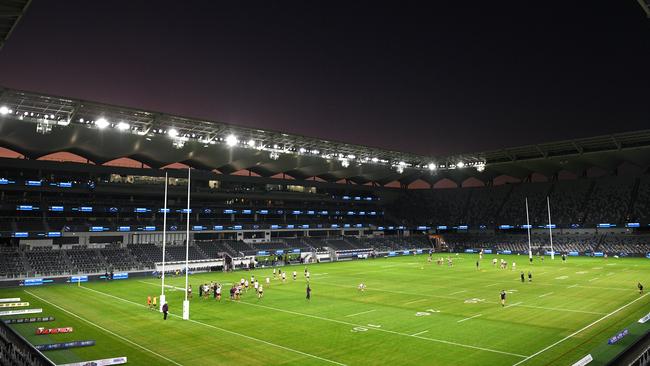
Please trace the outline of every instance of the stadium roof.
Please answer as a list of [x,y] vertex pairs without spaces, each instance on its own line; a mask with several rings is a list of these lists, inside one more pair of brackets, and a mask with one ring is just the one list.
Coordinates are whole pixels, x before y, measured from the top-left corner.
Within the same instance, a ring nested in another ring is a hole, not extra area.
[[15,27],[24,14],[31,2],[31,0],[3,0],[0,4],[0,51]]
[[432,184],[446,177],[459,183],[472,176],[485,182],[503,174],[521,178],[537,172],[549,176],[563,170],[578,172],[596,166],[612,172],[624,161],[645,168],[650,164],[650,130],[646,130],[509,148],[483,152],[444,156],[426,156],[279,132],[110,105],[82,100],[0,88],[0,145],[19,152],[32,159],[56,152],[65,151],[77,154],[99,165],[124,156],[157,168],[180,162],[198,169],[216,170],[226,175],[245,168],[265,177],[283,173],[298,179],[304,179],[316,176],[327,181],[346,179],[359,184],[371,182],[383,185],[396,180],[408,185],[419,178]]
[[650,0],[637,0],[640,5],[645,12],[649,19],[650,17]]

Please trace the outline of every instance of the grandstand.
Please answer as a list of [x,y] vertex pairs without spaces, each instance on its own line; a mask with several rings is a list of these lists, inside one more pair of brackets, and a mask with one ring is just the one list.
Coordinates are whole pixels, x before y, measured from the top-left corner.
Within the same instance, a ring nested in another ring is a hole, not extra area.
[[[575,274],[605,267],[597,258],[609,257],[640,261],[650,254],[650,182],[646,168],[639,168],[639,161],[650,161],[650,130],[454,156],[429,157],[228,125],[8,89],[0,92],[0,124],[11,133],[0,135],[6,157],[0,159],[0,284],[4,287],[55,282],[46,288],[64,292],[66,283],[77,281],[81,291],[95,291],[93,282],[130,277],[140,278],[122,283],[139,288],[128,294],[155,289],[164,269],[170,291],[182,291],[185,285],[177,276],[187,268],[194,281],[239,281],[239,270],[270,277],[268,267],[304,265],[320,269],[310,284],[344,297],[340,283],[362,280],[380,289],[394,278],[409,284],[415,274],[403,272],[410,267],[424,272],[426,254],[456,262],[465,277],[417,277],[417,281],[454,294],[466,292],[444,287],[470,279],[475,254],[500,255],[523,266],[525,261],[509,255],[548,257],[549,251],[578,258]],[[525,349],[496,347],[476,339],[477,344],[506,359],[492,358],[493,364],[507,364],[512,357],[526,360],[538,346],[528,345]],[[347,322],[347,316],[375,312],[383,299],[366,309],[348,312],[337,324],[352,325],[352,334],[381,320],[386,325],[391,313],[362,324]],[[68,297],[51,293],[47,299],[28,289],[19,295],[48,308]],[[540,311],[557,309],[568,314],[606,314],[597,309],[584,312],[559,302],[532,306]],[[295,307],[288,315],[331,321],[328,316],[308,314]],[[187,210],[187,168],[192,168],[191,211]],[[559,259],[547,269],[556,280],[564,277]],[[454,297],[443,295],[438,299],[451,302],[443,313],[460,310]],[[630,274],[637,274],[644,262],[625,262]],[[465,314],[448,326],[484,315]],[[615,271],[604,288],[617,288]],[[479,353],[461,340],[466,334],[448,338]],[[473,354],[466,364],[480,364],[481,356]],[[247,301],[249,305],[275,311],[275,307]],[[432,315],[434,304],[414,313]],[[543,343],[557,342],[555,333],[548,333]],[[376,283],[364,273],[375,273],[383,279]],[[412,296],[400,286],[390,293]],[[576,328],[595,320],[577,318]],[[91,359],[90,354],[75,353],[74,359]],[[130,298],[125,305],[140,304],[142,299]],[[599,306],[610,304],[624,305],[611,298]],[[99,315],[83,311],[85,316],[96,320]],[[568,352],[564,360],[574,360],[578,356]],[[165,201],[165,173],[169,176]],[[548,226],[550,203],[552,231]],[[505,281],[500,275],[489,281]],[[274,282],[268,291],[278,291]],[[328,314],[326,306],[317,314]],[[526,216],[530,219],[530,240]]]

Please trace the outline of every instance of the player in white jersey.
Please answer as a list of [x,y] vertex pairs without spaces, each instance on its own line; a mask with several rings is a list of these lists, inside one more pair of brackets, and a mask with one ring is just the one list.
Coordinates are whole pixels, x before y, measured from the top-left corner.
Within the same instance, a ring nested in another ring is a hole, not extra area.
[[363,290],[364,292],[366,288],[365,284],[361,283],[358,286],[358,290],[363,292]]
[[276,269],[274,267],[273,271],[273,275],[275,279],[277,277],[276,273]]
[[266,277],[266,281],[265,281],[267,285],[267,287],[270,283],[270,278],[268,277]]
[[253,283],[253,286],[255,290],[256,293],[260,292],[259,291],[259,284],[257,280]]
[[248,280],[245,280],[244,285],[244,286],[246,293],[249,287],[249,283]]
[[516,263],[513,261],[512,263],[511,270],[516,270]]
[[221,299],[221,291],[222,289],[221,285],[215,285],[217,286],[216,291],[217,301],[220,301]]
[[258,299],[261,299],[263,296],[263,287],[260,283],[258,291]]
[[297,272],[295,271],[294,270],[292,274],[293,276],[293,280],[295,281],[297,277]]
[[305,272],[305,276],[308,282],[310,279],[310,273],[311,272],[307,271]]
[[282,272],[282,282],[285,282],[286,280],[286,272]]

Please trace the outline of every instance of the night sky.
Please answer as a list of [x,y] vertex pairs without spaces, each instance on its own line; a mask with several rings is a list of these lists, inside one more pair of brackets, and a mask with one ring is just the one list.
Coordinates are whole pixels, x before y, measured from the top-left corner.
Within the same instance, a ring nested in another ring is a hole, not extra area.
[[650,21],[635,0],[599,1],[435,1],[425,7],[424,2],[396,1],[386,4],[375,1],[115,1],[55,1],[35,0],[0,53],[0,86],[79,98],[356,143],[425,154],[472,152],[577,137],[650,128]]

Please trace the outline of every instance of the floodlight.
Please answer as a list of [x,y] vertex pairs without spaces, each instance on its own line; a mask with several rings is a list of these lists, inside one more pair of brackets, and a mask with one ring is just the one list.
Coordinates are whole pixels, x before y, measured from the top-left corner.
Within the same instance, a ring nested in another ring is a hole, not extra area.
[[121,131],[129,130],[130,126],[128,123],[124,122],[119,122],[117,125],[117,129]]
[[250,139],[247,143],[248,146],[250,147],[254,147],[255,145],[255,141],[252,139]]
[[461,161],[459,162],[455,165],[459,168],[463,168],[465,165],[465,163]]
[[104,118],[99,118],[95,123],[95,124],[99,129],[103,129],[107,127],[110,123]]
[[437,168],[436,164],[433,163],[429,163],[428,165],[428,169],[432,171],[436,169]]
[[178,130],[177,130],[173,128],[168,131],[168,135],[172,137],[177,137],[178,135]]
[[342,166],[346,168],[349,167],[349,161],[346,159],[342,159],[341,164]]
[[237,137],[234,135],[231,134],[226,137],[225,141],[228,146],[232,147],[236,145],[237,145],[238,141]]
[[1,106],[0,109],[0,113],[1,115],[5,115],[9,113],[9,108],[5,106]]

